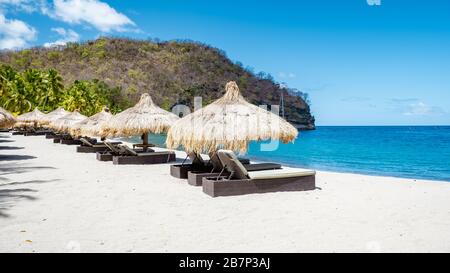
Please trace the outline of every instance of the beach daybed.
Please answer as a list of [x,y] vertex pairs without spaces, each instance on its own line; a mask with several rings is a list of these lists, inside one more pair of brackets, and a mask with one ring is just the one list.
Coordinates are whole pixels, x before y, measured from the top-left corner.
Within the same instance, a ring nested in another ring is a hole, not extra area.
[[116,144],[106,141],[103,142],[108,149],[104,151],[100,152],[96,152],[96,159],[99,161],[112,161],[114,155],[120,155],[121,153],[121,149],[118,148],[118,144]]
[[[92,141],[92,139],[82,138],[78,139],[80,140],[82,144],[75,149],[79,153],[88,153],[105,152],[110,151],[110,148],[104,143],[97,143],[96,141]],[[110,144],[115,145],[121,144],[123,142],[110,142]]]
[[24,135],[26,131],[22,130],[14,130],[10,133],[13,135]]
[[[205,161],[199,154],[192,152],[188,152],[186,157],[182,164],[175,164],[170,166],[170,173],[173,177],[181,179],[187,179],[188,177],[188,172],[191,171],[207,172],[211,172],[212,168],[212,163],[211,165],[209,161]],[[192,163],[185,163],[186,159],[189,158],[191,162]]]
[[[208,173],[212,173],[216,169],[220,171],[222,167],[214,168],[214,163],[210,160],[204,160],[201,155],[194,152],[188,152],[186,157],[182,164],[175,164],[170,166],[170,173],[173,177],[181,179],[188,179],[188,172]],[[242,164],[248,164],[250,163],[249,159],[239,158]],[[185,163],[188,157],[192,163]]]
[[113,155],[113,164],[117,165],[134,164],[155,164],[168,163],[176,160],[175,156],[175,152],[171,151],[157,152],[153,151],[149,152],[148,150],[145,152],[138,152],[132,149],[125,145],[119,145],[116,147],[120,150],[119,155]]
[[36,129],[32,128],[28,130],[29,131],[24,132],[24,136],[42,136],[47,134],[51,132],[50,130],[44,129]]
[[[202,186],[203,177],[209,177],[218,176],[222,174],[226,174],[227,172],[218,157],[216,152],[215,154],[210,156],[210,160],[205,167],[201,168],[197,168],[194,166],[187,171],[187,175],[188,183],[193,186]],[[280,169],[282,165],[275,163],[251,163],[249,159],[237,158],[237,159],[244,167],[248,171],[254,171],[267,170]]]
[[60,143],[62,144],[69,145],[81,145],[82,143],[79,139],[75,139],[73,138],[69,135],[65,135],[64,137],[60,139]]
[[81,145],[81,141],[77,139],[71,138],[73,137],[68,134],[57,134],[53,139],[53,143],[58,143],[68,145]]
[[232,151],[226,150],[219,150],[218,155],[228,174],[214,177],[203,177],[203,192],[213,197],[239,195],[255,193],[262,193],[284,191],[302,191],[315,189],[315,171],[303,169],[284,169],[261,171],[247,171],[243,165],[239,161]]
[[[101,152],[96,152],[96,159],[99,161],[113,161],[113,156],[125,156],[130,153],[128,152],[124,152],[124,149],[119,147],[120,142],[112,142],[104,141],[104,144],[107,146],[108,150]],[[135,149],[133,150],[137,153],[142,153],[145,152],[141,149]],[[152,151],[154,150],[149,150]]]
[[58,136],[57,135],[54,131],[51,130],[48,130],[50,131],[46,133],[45,136],[46,139],[53,139]]

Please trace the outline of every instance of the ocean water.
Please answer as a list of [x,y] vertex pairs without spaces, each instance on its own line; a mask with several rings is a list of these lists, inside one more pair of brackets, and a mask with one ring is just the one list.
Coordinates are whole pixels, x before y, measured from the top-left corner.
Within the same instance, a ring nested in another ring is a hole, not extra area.
[[[307,131],[301,132],[295,143],[284,144],[280,143],[277,149],[270,151],[261,151],[261,143],[251,143],[247,155],[250,159],[274,162],[280,162],[286,165],[329,171],[358,173],[363,174],[447,181],[450,182],[450,126],[392,126],[386,127],[380,126],[362,127],[320,126],[314,131]],[[152,135],[149,140],[159,146],[164,146],[165,135]],[[132,138],[133,141],[138,142],[140,138]]]

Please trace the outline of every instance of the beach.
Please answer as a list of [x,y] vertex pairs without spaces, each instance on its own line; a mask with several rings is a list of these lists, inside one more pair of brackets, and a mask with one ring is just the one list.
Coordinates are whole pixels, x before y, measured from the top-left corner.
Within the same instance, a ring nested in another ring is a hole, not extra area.
[[[212,198],[203,193],[201,188],[188,185],[186,180],[180,180],[169,176],[169,164],[149,165],[116,166],[109,162],[98,162],[93,154],[80,154],[75,152],[75,146],[56,144],[42,136],[28,137],[0,133],[0,252],[7,252],[446,252],[450,251],[450,183],[446,182],[419,180],[317,171],[316,190],[303,192],[283,192]],[[185,156],[183,152],[176,152],[181,161]]]

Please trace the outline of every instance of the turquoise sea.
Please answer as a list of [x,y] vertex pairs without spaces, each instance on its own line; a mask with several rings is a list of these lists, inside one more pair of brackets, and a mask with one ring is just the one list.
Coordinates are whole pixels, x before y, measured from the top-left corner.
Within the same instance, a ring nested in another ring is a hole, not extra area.
[[[368,127],[360,126],[351,127],[337,126],[320,126],[314,131],[301,132],[295,143],[281,144],[275,151],[261,151],[259,143],[251,143],[248,155],[249,159],[280,162],[286,165],[310,168],[320,170],[357,173],[363,174],[437,180],[450,182],[450,126],[372,126]],[[150,136],[150,141],[160,146],[164,146],[165,136]],[[133,141],[138,142],[140,138],[132,138]]]

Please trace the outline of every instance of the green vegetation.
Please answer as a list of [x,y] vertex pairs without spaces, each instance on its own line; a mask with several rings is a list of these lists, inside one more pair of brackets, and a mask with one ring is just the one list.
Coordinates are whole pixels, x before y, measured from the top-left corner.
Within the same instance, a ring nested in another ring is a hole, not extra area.
[[[184,103],[191,107],[193,106],[193,96],[201,96],[204,103],[208,103],[222,96],[225,84],[232,80],[238,83],[243,95],[253,104],[279,104],[281,92],[284,92],[285,110],[286,118],[294,124],[307,127],[314,127],[314,118],[311,114],[306,94],[296,90],[285,88],[276,83],[271,75],[263,72],[254,73],[251,68],[245,67],[240,63],[235,63],[228,59],[223,51],[204,44],[188,41],[175,41],[163,42],[156,40],[141,41],[126,39],[102,38],[84,43],[70,43],[63,47],[49,48],[35,48],[14,52],[0,52],[0,64],[8,65],[20,73],[21,77],[28,71],[39,71],[43,75],[47,74],[51,69],[56,70],[62,78],[61,83],[68,87],[63,90],[64,94],[73,94],[76,98],[76,103],[66,98],[66,102],[59,101],[58,88],[52,90],[52,95],[40,95],[49,97],[46,103],[42,99],[36,100],[37,95],[31,95],[26,92],[41,92],[47,88],[35,87],[31,90],[21,87],[21,81],[13,84],[20,90],[12,92],[17,95],[9,104],[9,109],[14,108],[14,112],[22,112],[28,108],[37,106],[46,110],[58,105],[66,105],[72,109],[78,107],[81,111],[93,111],[99,104],[109,101],[115,109],[123,109],[138,101],[140,94],[146,92],[150,93],[154,101],[168,110],[177,103]],[[114,94],[104,97],[104,87]],[[96,88],[100,83],[105,86]],[[98,91],[103,95],[95,95]],[[92,102],[92,97],[98,101]],[[95,83],[95,79],[102,80]],[[88,110],[81,107],[88,107]]]
[[36,107],[42,111],[48,112],[62,106],[69,111],[79,110],[84,115],[92,115],[100,111],[103,106],[108,106],[114,112],[118,112],[130,106],[130,102],[118,101],[121,90],[118,88],[111,88],[103,82],[98,80],[84,81],[77,80],[67,88],[64,89],[63,80],[56,70],[52,69],[43,71],[30,68],[20,72],[7,65],[2,65],[0,68],[0,105],[4,108],[16,114],[20,114],[31,111]]

